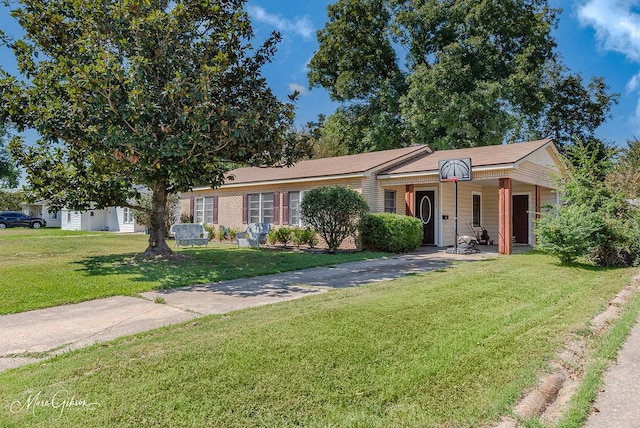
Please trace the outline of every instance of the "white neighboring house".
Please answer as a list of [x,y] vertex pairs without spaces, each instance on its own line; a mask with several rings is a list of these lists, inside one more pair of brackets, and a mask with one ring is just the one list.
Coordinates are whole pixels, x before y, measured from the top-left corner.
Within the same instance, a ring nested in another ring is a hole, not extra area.
[[60,211],[61,229],[66,230],[93,231],[105,231],[129,233],[134,232],[145,232],[145,226],[136,223],[132,209],[125,207],[109,207],[104,209],[98,209],[82,211],[77,211],[64,208]]
[[30,216],[43,218],[46,222],[49,228],[61,227],[61,213],[50,210],[48,204],[43,200],[38,200],[32,204],[24,203],[22,205],[22,212]]

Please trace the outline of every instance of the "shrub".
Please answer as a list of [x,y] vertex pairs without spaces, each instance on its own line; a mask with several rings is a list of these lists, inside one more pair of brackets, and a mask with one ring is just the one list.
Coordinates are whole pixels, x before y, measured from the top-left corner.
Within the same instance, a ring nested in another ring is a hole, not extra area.
[[320,235],[326,243],[330,253],[335,252],[345,239],[356,234],[360,218],[368,212],[368,206],[363,196],[351,188],[336,187],[324,187],[313,189],[307,192],[301,204],[301,216],[303,221],[314,228]]
[[[571,262],[579,256],[585,256],[599,266],[628,266],[640,264],[640,218],[637,209],[632,208],[615,185],[605,186],[604,178],[611,173],[614,151],[595,140],[584,143],[578,140],[573,145],[566,147],[566,157],[561,157],[568,173],[559,183],[563,200],[567,205],[544,214],[537,226],[540,244],[539,248],[550,253],[557,255],[563,263]],[[615,177],[610,177],[610,183],[615,181]]]
[[587,255],[592,250],[602,244],[605,234],[605,224],[601,216],[593,212],[587,207],[583,205],[569,205],[551,209],[545,213],[536,224],[536,231],[539,240],[538,247],[541,251],[556,255],[564,265],[575,261],[578,257]]
[[396,253],[414,251],[420,244],[423,237],[423,228],[420,220],[416,218],[408,216],[388,213],[376,213],[374,214],[368,214],[362,217],[359,227],[362,244],[364,248],[376,251],[394,252]]
[[236,235],[238,232],[236,229],[232,228],[227,228],[228,236],[229,234],[229,239],[232,241],[236,239]]
[[215,226],[212,224],[204,224],[203,226],[206,231],[209,232],[209,240],[212,240],[216,235]]
[[220,225],[217,234],[217,239],[221,242],[227,239],[231,239],[229,229],[224,226]]
[[636,212],[630,214],[624,218],[607,219],[605,231],[605,236],[601,243],[591,250],[587,258],[599,266],[621,267],[636,266],[640,265],[640,215]]
[[293,231],[291,228],[287,227],[281,227],[275,230],[276,242],[283,244],[286,248],[287,244],[291,241],[293,235]]
[[268,245],[274,245],[277,243],[276,230],[274,229],[270,229],[268,233],[266,238]]
[[298,247],[302,245],[306,245],[313,249],[318,243],[318,240],[316,231],[312,229],[305,229],[297,228],[293,230],[293,234],[291,239],[294,244]]
[[281,243],[286,247],[288,243],[292,240],[293,234],[293,230],[287,226],[276,229],[272,229],[268,232],[267,237],[267,241],[270,245],[274,245],[277,243]]

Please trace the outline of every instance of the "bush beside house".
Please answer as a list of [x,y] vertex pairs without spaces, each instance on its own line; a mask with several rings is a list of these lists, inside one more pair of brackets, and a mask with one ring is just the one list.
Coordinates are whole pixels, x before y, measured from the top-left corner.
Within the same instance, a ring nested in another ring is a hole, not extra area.
[[423,230],[421,221],[418,218],[389,213],[375,213],[363,216],[359,224],[360,236],[363,248],[370,250],[399,253],[413,251],[420,245],[423,237]]
[[587,254],[598,246],[603,239],[602,231],[604,226],[603,219],[588,208],[580,205],[567,205],[556,208],[551,208],[541,217],[536,226],[536,232],[539,238],[539,242],[537,248],[541,251],[554,255],[564,264],[573,262],[579,257]]
[[329,253],[334,253],[347,238],[353,236],[357,233],[359,221],[370,209],[363,195],[352,189],[338,186],[332,187],[321,187],[313,189],[307,192],[301,204],[301,213],[302,221],[316,230],[320,236],[326,242]]
[[318,244],[318,240],[316,231],[312,229],[295,228],[285,227],[287,226],[269,230],[267,241],[270,245],[282,244],[286,248],[287,244],[291,242],[297,247],[303,246],[307,246],[310,248],[314,248]]
[[566,156],[562,159],[568,173],[560,184],[560,191],[563,196],[563,205],[544,213],[536,225],[536,233],[539,239],[538,248],[558,257],[562,263],[570,263],[583,256],[597,265],[616,267],[640,265],[640,211],[629,203],[618,189],[606,185],[605,178],[612,169],[613,152],[599,147],[577,141],[574,145],[567,148]]

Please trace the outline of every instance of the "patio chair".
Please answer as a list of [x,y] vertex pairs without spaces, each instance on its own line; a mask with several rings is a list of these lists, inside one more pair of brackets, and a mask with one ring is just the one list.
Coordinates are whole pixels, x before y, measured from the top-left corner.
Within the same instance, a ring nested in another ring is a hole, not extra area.
[[271,225],[267,223],[251,223],[244,232],[240,232],[236,234],[236,240],[239,247],[246,247],[259,248],[259,244],[265,244],[267,235],[271,229]]

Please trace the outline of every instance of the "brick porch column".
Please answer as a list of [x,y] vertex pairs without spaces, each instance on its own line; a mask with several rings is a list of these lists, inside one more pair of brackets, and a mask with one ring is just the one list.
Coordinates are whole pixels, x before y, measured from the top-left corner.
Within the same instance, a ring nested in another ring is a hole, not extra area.
[[504,255],[511,254],[513,246],[512,241],[513,232],[512,229],[512,182],[510,178],[501,178],[499,181],[499,229],[498,233],[499,237],[498,248],[499,254]]
[[407,216],[411,216],[415,217],[415,213],[414,192],[414,185],[406,185],[405,188],[405,212]]

